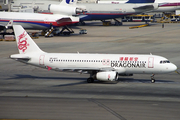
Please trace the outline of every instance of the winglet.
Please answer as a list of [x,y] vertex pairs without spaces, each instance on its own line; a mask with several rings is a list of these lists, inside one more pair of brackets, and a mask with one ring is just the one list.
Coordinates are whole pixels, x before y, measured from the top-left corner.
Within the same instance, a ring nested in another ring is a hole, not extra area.
[[20,54],[23,54],[35,52],[37,53],[39,52],[43,52],[32,39],[24,29],[21,25],[13,25],[13,27],[16,39],[18,49]]
[[154,3],[156,1],[154,0],[129,0],[129,1],[125,3]]

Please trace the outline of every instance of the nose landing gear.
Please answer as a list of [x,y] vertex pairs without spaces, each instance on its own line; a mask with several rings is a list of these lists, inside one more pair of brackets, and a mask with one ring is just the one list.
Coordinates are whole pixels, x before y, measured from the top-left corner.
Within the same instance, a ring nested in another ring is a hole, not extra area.
[[155,83],[155,77],[154,79],[155,74],[152,74],[151,77],[151,83]]

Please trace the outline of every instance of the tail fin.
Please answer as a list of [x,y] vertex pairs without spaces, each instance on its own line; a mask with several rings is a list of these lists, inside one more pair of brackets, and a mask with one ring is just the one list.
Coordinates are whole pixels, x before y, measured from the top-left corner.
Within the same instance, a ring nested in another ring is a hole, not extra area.
[[32,39],[27,33],[21,25],[13,25],[13,27],[16,39],[18,49],[20,54],[24,54],[28,53],[37,52],[35,53],[43,52]]
[[129,0],[129,1],[125,3],[154,3],[156,1],[154,0]]

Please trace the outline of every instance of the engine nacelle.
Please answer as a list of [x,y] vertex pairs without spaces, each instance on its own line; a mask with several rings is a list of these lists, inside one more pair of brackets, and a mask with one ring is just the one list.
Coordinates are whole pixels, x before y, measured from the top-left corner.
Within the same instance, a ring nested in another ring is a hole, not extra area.
[[102,81],[116,81],[118,79],[118,75],[116,71],[106,71],[104,72],[98,72],[96,75],[96,79]]
[[60,5],[50,4],[48,8],[49,11],[54,14],[58,14],[71,15],[77,15],[84,12],[83,11],[82,9],[75,6],[69,5]]

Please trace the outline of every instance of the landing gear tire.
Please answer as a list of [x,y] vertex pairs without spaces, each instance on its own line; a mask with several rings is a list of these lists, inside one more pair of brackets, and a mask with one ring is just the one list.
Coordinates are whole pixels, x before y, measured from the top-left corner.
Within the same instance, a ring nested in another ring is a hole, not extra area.
[[151,83],[155,83],[155,79],[151,79]]
[[92,78],[88,78],[87,81],[87,83],[93,83],[94,81],[94,79]]

